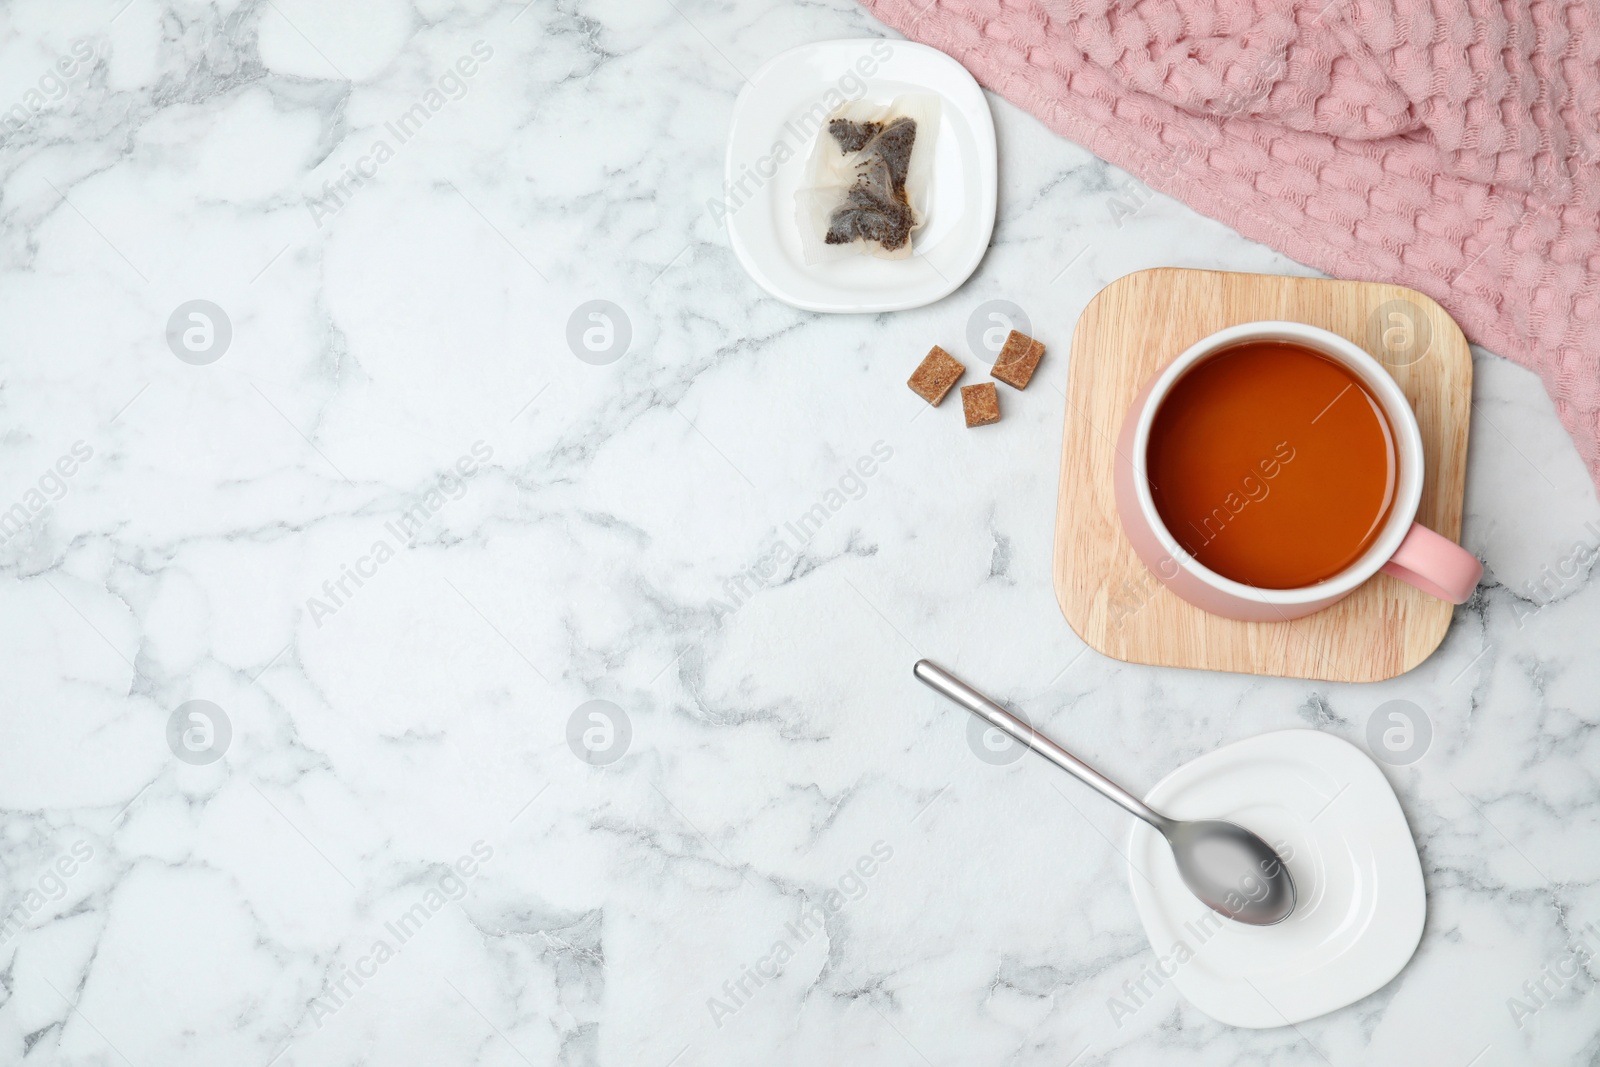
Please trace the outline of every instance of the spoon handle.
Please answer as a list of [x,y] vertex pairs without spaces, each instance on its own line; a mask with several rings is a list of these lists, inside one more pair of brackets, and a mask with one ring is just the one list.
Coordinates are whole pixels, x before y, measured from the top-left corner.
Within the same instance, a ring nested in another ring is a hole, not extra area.
[[1139,800],[1023,721],[936,664],[924,659],[914,665],[914,674],[919,680],[1074,776],[1142,820],[1163,831],[1167,820]]

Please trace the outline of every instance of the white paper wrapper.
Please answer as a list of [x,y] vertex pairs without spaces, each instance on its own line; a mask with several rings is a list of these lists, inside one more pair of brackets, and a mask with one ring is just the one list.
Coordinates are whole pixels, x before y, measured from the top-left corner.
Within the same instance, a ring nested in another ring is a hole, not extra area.
[[[796,216],[805,262],[809,265],[866,254],[889,260],[911,257],[915,236],[927,221],[935,140],[938,134],[940,98],[932,93],[899,96],[886,105],[860,101],[846,103],[832,113],[819,130],[806,166],[806,176],[796,195]],[[905,171],[903,198],[893,189],[895,150],[908,134],[902,120],[914,122],[914,133]],[[835,121],[857,124],[850,132],[868,137],[856,151],[846,151],[832,131]]]

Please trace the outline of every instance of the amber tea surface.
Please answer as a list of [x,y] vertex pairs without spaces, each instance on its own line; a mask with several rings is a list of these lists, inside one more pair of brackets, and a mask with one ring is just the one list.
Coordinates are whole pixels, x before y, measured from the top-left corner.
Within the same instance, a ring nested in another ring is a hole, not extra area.
[[1394,501],[1398,479],[1396,442],[1383,408],[1357,375],[1335,360],[1300,345],[1278,341],[1250,341],[1222,350],[1194,366],[1176,382],[1154,416],[1146,466],[1155,506],[1168,530],[1201,564],[1223,576],[1255,587],[1281,589],[1314,585],[1334,577],[1358,560],[1382,532]]

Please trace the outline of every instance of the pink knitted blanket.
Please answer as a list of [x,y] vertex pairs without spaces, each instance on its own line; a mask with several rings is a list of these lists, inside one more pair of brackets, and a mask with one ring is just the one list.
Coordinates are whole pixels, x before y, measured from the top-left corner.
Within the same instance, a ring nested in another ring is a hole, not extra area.
[[1054,0],[861,0],[883,22],[958,59],[986,86],[1150,185],[1307,264],[1338,277],[1396,282],[1427,293],[1453,314],[1471,340],[1539,372],[1592,477],[1600,485],[1600,3],[1588,0]]

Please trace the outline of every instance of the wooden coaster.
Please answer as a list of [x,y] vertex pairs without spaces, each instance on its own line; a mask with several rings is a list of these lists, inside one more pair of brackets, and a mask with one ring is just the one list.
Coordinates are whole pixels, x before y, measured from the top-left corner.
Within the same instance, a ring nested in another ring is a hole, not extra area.
[[1124,536],[1117,516],[1112,485],[1114,442],[1133,397],[1158,371],[1194,342],[1226,326],[1277,318],[1315,325],[1351,339],[1385,364],[1415,408],[1427,461],[1418,521],[1453,540],[1460,536],[1472,377],[1471,353],[1459,327],[1433,300],[1415,291],[1394,285],[1164,268],[1128,274],[1103,289],[1082,312],[1072,340],[1054,557],[1055,588],[1067,621],[1087,643],[1107,656],[1138,663],[1348,682],[1384,680],[1411,670],[1439,647],[1455,609],[1382,573],[1329,609],[1290,622],[1247,623],[1209,615],[1169,592],[1143,565]]

